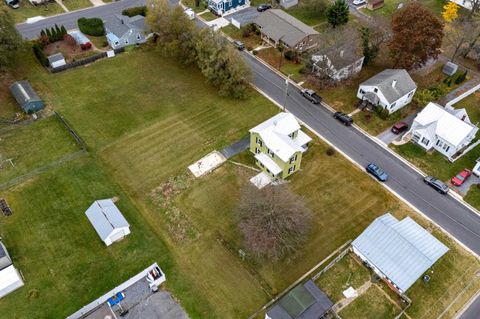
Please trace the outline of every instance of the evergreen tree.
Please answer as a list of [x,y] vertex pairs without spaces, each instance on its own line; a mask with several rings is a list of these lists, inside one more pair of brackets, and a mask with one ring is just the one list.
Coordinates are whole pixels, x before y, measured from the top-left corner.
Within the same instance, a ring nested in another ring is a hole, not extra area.
[[53,43],[53,39],[52,35],[51,30],[47,28],[46,31],[46,35],[51,43],[52,41]]
[[64,37],[67,33],[67,31],[64,25],[61,26],[61,31],[62,37],[63,39],[63,35]]
[[349,20],[349,9],[348,4],[344,1],[346,0],[336,0],[334,4],[329,7],[328,8],[326,12],[327,19],[328,21],[332,26],[334,28],[338,26],[347,24]]

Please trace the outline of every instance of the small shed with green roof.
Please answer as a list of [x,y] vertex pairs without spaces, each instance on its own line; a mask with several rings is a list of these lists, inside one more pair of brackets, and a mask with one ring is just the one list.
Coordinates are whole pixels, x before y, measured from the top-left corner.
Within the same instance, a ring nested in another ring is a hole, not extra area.
[[10,90],[16,101],[20,105],[24,112],[29,113],[34,113],[39,111],[44,108],[44,103],[33,89],[30,84],[26,81],[18,81],[10,86]]
[[311,279],[304,284],[300,284],[294,288],[271,307],[267,312],[264,319],[322,319],[329,311],[333,305],[332,301],[328,297]]

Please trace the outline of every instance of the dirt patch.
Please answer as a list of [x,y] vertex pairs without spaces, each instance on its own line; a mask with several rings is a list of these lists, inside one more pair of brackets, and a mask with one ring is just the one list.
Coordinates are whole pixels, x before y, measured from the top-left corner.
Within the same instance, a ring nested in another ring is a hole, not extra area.
[[79,45],[73,45],[65,41],[56,41],[58,42],[51,43],[45,46],[44,53],[48,56],[58,53],[62,53],[67,63],[87,57],[92,55],[96,53],[96,51],[92,49],[84,50],[83,51]]

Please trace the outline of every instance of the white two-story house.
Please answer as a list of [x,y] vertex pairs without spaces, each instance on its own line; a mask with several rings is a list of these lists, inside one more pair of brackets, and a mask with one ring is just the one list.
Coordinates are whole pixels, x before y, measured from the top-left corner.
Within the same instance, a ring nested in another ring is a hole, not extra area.
[[415,118],[410,130],[412,137],[412,141],[428,151],[433,148],[449,158],[466,148],[473,140],[479,128],[472,124],[465,109],[447,109],[431,101]]
[[402,108],[411,102],[415,93],[417,86],[405,69],[386,69],[360,84],[357,96],[360,100],[365,100],[375,106],[379,106],[387,110],[390,114]]

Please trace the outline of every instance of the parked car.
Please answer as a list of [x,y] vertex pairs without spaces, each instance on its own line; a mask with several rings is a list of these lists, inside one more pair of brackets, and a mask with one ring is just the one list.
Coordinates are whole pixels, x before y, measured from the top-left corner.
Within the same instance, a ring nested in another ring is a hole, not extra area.
[[366,3],[366,0],[353,0],[353,4],[357,6],[362,5]]
[[472,175],[472,171],[468,169],[465,168],[459,173],[451,179],[451,183],[455,186],[460,186]]
[[408,124],[404,122],[398,122],[392,126],[391,131],[392,132],[395,134],[399,134],[407,130],[408,130]]
[[439,193],[446,194],[448,193],[449,187],[444,183],[436,178],[432,176],[427,176],[424,178],[424,182],[439,192]]
[[367,164],[366,171],[372,175],[377,178],[377,180],[384,182],[387,181],[388,177],[388,176],[380,167],[373,163]]
[[14,9],[18,9],[20,6],[19,4],[19,0],[5,0],[5,3],[9,6]]
[[257,11],[262,12],[266,11],[267,10],[272,8],[273,7],[269,4],[261,4],[257,7]]
[[238,41],[240,40],[236,40],[234,41],[233,42],[234,46],[239,50],[242,51],[246,48],[245,47],[243,43],[244,42]]
[[318,95],[317,96],[316,92],[310,89],[305,89],[301,91],[302,95],[312,103],[314,104],[318,104],[321,102],[322,98]]
[[184,11],[185,14],[189,20],[194,20],[195,18],[195,12],[190,8],[186,8]]
[[341,122],[345,125],[347,126],[351,126],[353,124],[353,120],[351,117],[346,114],[342,112],[335,112],[333,116],[333,117]]

